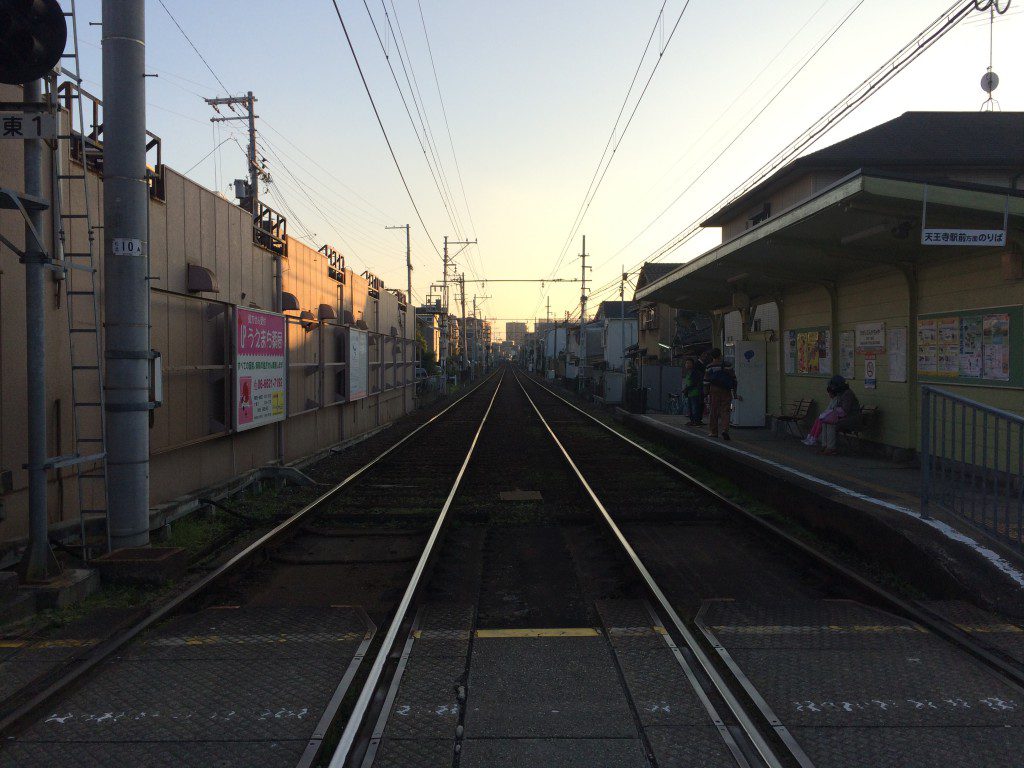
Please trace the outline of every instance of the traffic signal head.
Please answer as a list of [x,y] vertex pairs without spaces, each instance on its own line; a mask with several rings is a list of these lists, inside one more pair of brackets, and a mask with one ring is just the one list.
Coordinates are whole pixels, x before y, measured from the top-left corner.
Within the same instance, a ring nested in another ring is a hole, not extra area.
[[65,47],[67,36],[67,23],[62,9],[57,0],[0,0],[0,83],[21,84],[45,77],[59,62]]

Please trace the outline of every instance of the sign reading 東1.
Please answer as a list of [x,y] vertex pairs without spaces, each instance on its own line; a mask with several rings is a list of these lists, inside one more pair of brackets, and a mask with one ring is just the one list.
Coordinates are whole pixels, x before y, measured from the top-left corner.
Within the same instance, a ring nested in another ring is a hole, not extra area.
[[46,113],[33,114],[0,112],[0,139],[17,140],[56,139],[56,129],[54,115]]

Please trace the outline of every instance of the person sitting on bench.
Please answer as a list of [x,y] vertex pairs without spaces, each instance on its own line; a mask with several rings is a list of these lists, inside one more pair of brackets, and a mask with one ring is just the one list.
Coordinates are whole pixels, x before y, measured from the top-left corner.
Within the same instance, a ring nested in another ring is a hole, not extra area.
[[821,452],[827,455],[834,455],[836,451],[837,435],[839,431],[855,429],[860,425],[860,404],[843,376],[835,375],[828,382],[827,389],[830,399],[828,406],[819,416],[809,436],[809,444],[813,445],[814,437],[820,437]]

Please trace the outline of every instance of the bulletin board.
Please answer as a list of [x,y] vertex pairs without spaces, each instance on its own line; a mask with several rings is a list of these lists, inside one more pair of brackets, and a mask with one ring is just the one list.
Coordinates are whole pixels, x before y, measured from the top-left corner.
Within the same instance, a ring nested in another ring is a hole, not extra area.
[[833,356],[831,329],[827,327],[789,329],[784,333],[785,355],[785,373],[789,375],[829,378],[833,373]]
[[1016,307],[999,307],[920,315],[917,320],[917,372],[919,380],[937,383],[954,383],[1001,387],[1024,387],[1024,308]]

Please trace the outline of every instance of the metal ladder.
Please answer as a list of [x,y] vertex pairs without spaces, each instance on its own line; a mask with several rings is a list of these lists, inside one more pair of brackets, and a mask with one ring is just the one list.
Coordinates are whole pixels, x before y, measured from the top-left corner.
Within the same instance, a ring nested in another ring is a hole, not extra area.
[[[52,469],[74,468],[80,519],[80,542],[83,561],[87,561],[90,553],[86,532],[86,518],[103,517],[106,534],[106,551],[111,550],[108,520],[106,444],[100,311],[96,287],[96,230],[102,228],[93,224],[88,163],[91,148],[86,140],[86,129],[82,102],[79,48],[75,0],[65,0],[65,15],[70,22],[69,52],[63,54],[62,60],[74,65],[61,64],[60,74],[74,85],[68,93],[75,105],[67,104],[67,126],[58,125],[57,141],[52,144],[53,236],[55,262],[64,267],[64,294],[68,327],[70,381],[72,397],[73,445],[70,452],[47,461]],[[48,80],[50,105],[59,121],[60,115],[56,75]],[[77,144],[80,165],[72,161]],[[86,240],[82,241],[83,224]]]

